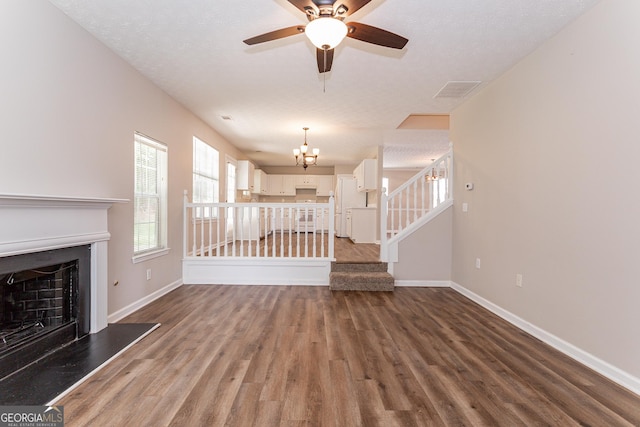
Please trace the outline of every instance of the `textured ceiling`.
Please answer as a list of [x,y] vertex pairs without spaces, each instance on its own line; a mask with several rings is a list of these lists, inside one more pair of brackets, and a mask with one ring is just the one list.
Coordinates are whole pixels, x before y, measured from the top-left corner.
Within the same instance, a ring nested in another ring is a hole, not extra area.
[[241,40],[276,29],[307,23],[304,15],[286,0],[49,0],[151,80],[201,118],[260,165],[290,165],[293,160],[291,150],[303,141],[303,126],[309,126],[308,141],[310,146],[320,148],[320,165],[353,164],[384,146],[384,167],[420,167],[449,147],[447,131],[396,129],[409,114],[447,114],[465,98],[433,98],[448,81],[477,81],[482,82],[468,97],[477,92],[599,0],[374,0],[346,19],[386,29],[410,39],[408,45],[400,51],[348,39],[336,48],[332,71],[324,75],[318,74],[315,58],[315,49],[303,34],[254,46],[246,46]]

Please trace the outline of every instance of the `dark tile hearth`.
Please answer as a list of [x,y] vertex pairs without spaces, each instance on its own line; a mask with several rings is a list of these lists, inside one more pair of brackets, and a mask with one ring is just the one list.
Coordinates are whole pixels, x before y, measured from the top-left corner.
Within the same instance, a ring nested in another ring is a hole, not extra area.
[[85,377],[100,367],[106,362],[129,346],[145,336],[160,325],[152,323],[130,324],[116,324],[111,325],[96,334],[90,334],[56,351],[12,375],[0,381],[0,405],[43,405],[50,402]]

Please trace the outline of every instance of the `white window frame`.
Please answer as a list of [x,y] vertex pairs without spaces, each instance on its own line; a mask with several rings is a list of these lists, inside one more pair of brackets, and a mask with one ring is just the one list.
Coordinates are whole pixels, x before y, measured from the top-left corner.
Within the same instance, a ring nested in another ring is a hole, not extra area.
[[[134,135],[134,208],[133,253],[132,262],[136,263],[167,254],[169,250],[167,243],[167,221],[168,151],[167,145],[137,132]],[[140,240],[140,234],[145,225],[150,228],[154,228],[152,241],[148,244],[142,244]],[[155,155],[155,162],[145,164],[141,162],[141,150],[146,150]],[[155,185],[144,186],[139,180],[146,174],[150,177],[155,173]],[[147,205],[145,210],[138,207],[142,205]]]
[[429,187],[431,199],[431,208],[435,208],[446,200],[447,182],[446,178],[438,178],[438,179],[430,181],[430,187]]
[[[193,169],[192,192],[192,203],[218,203],[220,199],[220,158],[219,151],[197,137],[193,136]],[[200,219],[213,218],[217,218],[217,211],[211,212],[210,208],[205,208],[204,212],[200,212],[200,208],[196,208],[196,217]]]

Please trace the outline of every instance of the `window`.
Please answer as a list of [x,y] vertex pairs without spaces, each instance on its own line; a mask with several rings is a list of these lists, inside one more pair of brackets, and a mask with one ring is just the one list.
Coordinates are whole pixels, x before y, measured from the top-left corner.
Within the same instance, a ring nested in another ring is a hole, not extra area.
[[430,182],[431,206],[435,208],[440,204],[444,202],[447,196],[447,183],[448,185],[447,179],[443,178],[439,178]]
[[143,135],[137,133],[134,135],[135,169],[134,212],[134,263],[152,257],[162,255],[168,251],[166,239],[167,231],[167,146]]
[[[219,202],[219,155],[218,151],[196,137],[193,137],[193,195],[192,199],[193,203],[215,203]],[[209,217],[213,214],[208,206],[202,213],[198,207],[195,214],[199,217]]]

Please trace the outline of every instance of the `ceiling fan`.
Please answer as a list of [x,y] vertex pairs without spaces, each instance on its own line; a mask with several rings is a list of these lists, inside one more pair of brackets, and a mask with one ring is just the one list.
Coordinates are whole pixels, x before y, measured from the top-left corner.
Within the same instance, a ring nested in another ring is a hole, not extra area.
[[244,40],[247,45],[252,45],[287,37],[304,32],[317,49],[317,61],[319,73],[324,73],[331,70],[335,47],[346,37],[390,48],[401,49],[406,45],[409,39],[379,28],[356,22],[344,22],[345,18],[368,4],[372,0],[287,0],[305,14],[310,22],[305,26],[301,25],[293,26],[273,31]]

